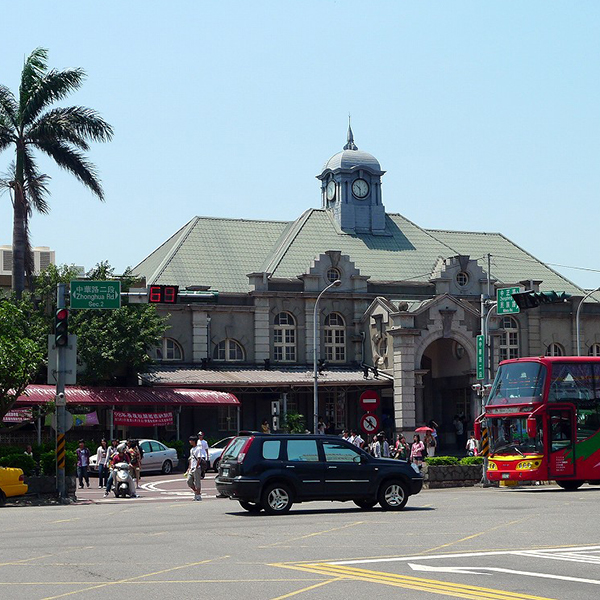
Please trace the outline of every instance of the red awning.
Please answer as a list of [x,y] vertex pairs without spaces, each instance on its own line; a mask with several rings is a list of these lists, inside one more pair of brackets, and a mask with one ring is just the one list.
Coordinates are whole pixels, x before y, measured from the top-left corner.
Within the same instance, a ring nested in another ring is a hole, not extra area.
[[[232,393],[209,390],[195,389],[182,389],[162,387],[158,388],[146,387],[101,387],[67,386],[65,390],[67,405],[152,405],[175,406],[206,406],[239,405],[239,401]],[[21,406],[44,404],[55,399],[55,386],[49,385],[29,385],[24,395],[20,396],[16,404]]]

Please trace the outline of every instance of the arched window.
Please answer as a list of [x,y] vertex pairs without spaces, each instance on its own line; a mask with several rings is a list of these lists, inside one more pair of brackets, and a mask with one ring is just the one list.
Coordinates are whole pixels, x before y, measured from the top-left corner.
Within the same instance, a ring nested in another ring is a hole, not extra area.
[[500,336],[499,353],[499,359],[500,361],[519,357],[519,334],[517,321],[512,317],[507,316],[502,318],[500,326],[503,331],[502,335]]
[[173,338],[163,338],[162,343],[158,346],[152,349],[149,354],[155,360],[164,362],[167,361],[183,361],[184,355],[181,346]]
[[591,356],[596,357],[600,356],[600,344],[598,343],[593,343],[589,348],[588,355]]
[[456,276],[456,280],[457,284],[461,287],[466,287],[469,282],[469,275],[468,273],[464,271],[459,271]]
[[282,362],[296,362],[296,323],[294,318],[289,312],[282,312],[275,316],[274,325],[274,343],[273,356],[275,361]]
[[340,279],[341,275],[341,273],[339,269],[335,268],[332,268],[328,269],[326,274],[326,278],[328,282],[332,283],[335,281]]
[[235,340],[229,338],[218,343],[215,347],[213,355],[214,360],[218,361],[235,362],[244,361],[244,348]]
[[338,313],[332,313],[325,318],[324,335],[325,358],[328,362],[345,362],[345,322],[342,316]]
[[564,349],[559,343],[553,342],[548,346],[547,351],[547,356],[564,356],[565,352],[564,353]]

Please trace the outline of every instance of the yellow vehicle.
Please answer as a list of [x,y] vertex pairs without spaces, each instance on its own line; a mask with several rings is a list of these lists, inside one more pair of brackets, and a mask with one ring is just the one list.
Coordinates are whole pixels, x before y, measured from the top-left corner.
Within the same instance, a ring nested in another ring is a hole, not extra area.
[[29,487],[24,482],[24,477],[23,470],[18,468],[8,468],[0,467],[0,505],[4,504],[6,498],[23,495],[27,493]]

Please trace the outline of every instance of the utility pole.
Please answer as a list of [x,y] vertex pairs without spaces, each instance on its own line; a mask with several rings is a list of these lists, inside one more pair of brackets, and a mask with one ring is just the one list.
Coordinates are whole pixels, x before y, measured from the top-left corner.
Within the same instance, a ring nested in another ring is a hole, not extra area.
[[[66,412],[65,384],[66,366],[66,358],[67,346],[62,344],[56,344],[57,354],[57,372],[56,395],[55,400],[57,413],[56,424],[56,445],[57,489],[60,498],[66,498],[66,487],[65,468],[66,456],[65,452]],[[66,284],[60,282],[57,286],[57,314],[62,309],[66,309],[65,302],[65,292]]]

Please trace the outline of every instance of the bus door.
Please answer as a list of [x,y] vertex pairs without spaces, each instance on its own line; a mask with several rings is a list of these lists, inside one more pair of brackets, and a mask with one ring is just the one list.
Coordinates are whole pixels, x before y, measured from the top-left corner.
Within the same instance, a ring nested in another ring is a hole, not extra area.
[[550,479],[556,478],[571,477],[575,476],[575,459],[576,425],[574,408],[562,408],[560,409],[551,409],[547,411],[548,426],[549,460],[548,462]]

